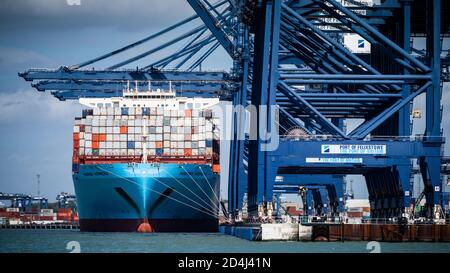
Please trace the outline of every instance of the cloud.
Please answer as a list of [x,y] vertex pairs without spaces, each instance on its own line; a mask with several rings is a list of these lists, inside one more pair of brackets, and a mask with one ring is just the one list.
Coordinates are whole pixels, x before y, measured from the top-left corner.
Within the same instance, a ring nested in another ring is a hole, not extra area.
[[31,64],[37,66],[48,65],[53,63],[51,59],[46,56],[36,52],[30,50],[26,50],[17,48],[5,47],[0,47],[0,70],[8,70],[8,71],[26,68]]
[[129,31],[147,29],[152,29],[152,25],[168,24],[174,21],[193,14],[193,12],[186,0],[158,0],[160,1],[138,0],[127,1],[119,0],[82,0],[80,5],[69,5],[66,0],[23,0],[19,1],[15,0],[2,0],[0,3],[0,26],[5,30],[13,25],[15,28],[32,31],[46,31],[57,28],[61,30],[68,29],[84,28],[94,26],[99,27],[114,27]]
[[9,124],[28,123],[40,121],[48,121],[49,123],[63,119],[67,119],[72,120],[75,116],[79,116],[81,107],[77,102],[61,102],[49,94],[38,92],[29,88],[29,90],[22,90],[11,93],[4,93],[0,94],[0,106],[2,110],[2,115],[0,115],[0,124]]

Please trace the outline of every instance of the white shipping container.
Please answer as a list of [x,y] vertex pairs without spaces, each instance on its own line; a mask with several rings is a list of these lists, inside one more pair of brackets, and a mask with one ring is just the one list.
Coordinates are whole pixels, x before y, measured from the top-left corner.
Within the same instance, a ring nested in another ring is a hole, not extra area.
[[142,127],[134,127],[135,129],[135,133],[138,134],[142,134]]
[[93,108],[93,115],[95,116],[99,116],[100,114],[100,108],[96,107],[97,108]]
[[118,142],[120,141],[120,135],[116,134],[114,134],[113,137],[113,141]]
[[90,148],[85,148],[85,155],[87,156],[91,156],[92,154],[92,149]]
[[173,148],[178,148],[177,142],[173,141],[171,142],[170,143],[170,148],[175,149]]
[[94,134],[98,134],[99,132],[99,127],[92,127],[92,133]]
[[114,115],[121,115],[121,108],[117,107],[112,108],[114,109]]
[[112,149],[113,147],[113,142],[109,141],[107,142],[106,143],[106,148],[108,149]]
[[199,154],[198,149],[192,149],[191,151],[193,156],[198,156]]
[[90,140],[88,141],[92,140],[92,134],[88,133],[85,133],[85,140]]
[[73,133],[79,133],[80,131],[80,127],[77,125],[76,124],[73,128]]
[[128,115],[130,116],[134,116],[136,112],[135,108],[134,107],[130,107],[128,110]]
[[148,135],[147,139],[150,141],[156,141],[156,135],[154,134],[150,134],[152,135]]
[[127,141],[127,135],[126,134],[122,134],[118,136],[120,136],[120,141]]
[[113,122],[113,126],[118,127],[121,125],[121,121],[123,120],[119,119],[114,119]]
[[138,141],[140,142],[135,142],[135,149],[142,149],[142,142]]
[[161,127],[156,127],[156,133],[158,134],[162,134],[163,132],[163,128]]
[[84,147],[85,145],[85,140],[84,139],[80,139],[79,142],[80,148]]
[[147,151],[148,155],[153,156],[157,155],[156,154],[156,150],[154,149],[148,149]]
[[135,127],[128,127],[128,134],[135,134]]
[[117,142],[113,142],[113,149],[120,149],[120,142],[116,141]]
[[106,133],[108,134],[112,134],[113,132],[113,127],[106,127]]
[[169,141],[164,141],[163,143],[163,147],[166,148],[170,148],[170,146],[171,142]]
[[198,147],[201,148],[205,148],[205,142],[206,141],[202,140],[198,142]]
[[114,108],[111,107],[107,107],[106,110],[107,115],[110,116],[114,115]]
[[106,123],[107,123],[106,119],[100,119],[99,122],[99,126],[102,127],[106,127]]
[[127,142],[119,142],[120,144],[120,149],[127,149]]
[[99,144],[99,148],[102,149],[106,149],[107,147],[106,146],[106,142],[100,142]]
[[177,149],[177,155],[180,156],[184,156],[184,149]]
[[100,127],[99,129],[99,133],[102,134],[106,134],[106,127]]
[[206,140],[212,140],[213,139],[213,135],[212,132],[206,132],[205,136]]
[[80,148],[79,151],[79,155],[83,156],[85,153],[85,149],[84,148]]
[[156,141],[163,141],[163,135],[161,134],[156,134]]
[[143,141],[143,139],[142,135],[135,135],[135,141]]
[[135,135],[133,134],[129,134],[127,135],[128,141],[135,141]]
[[120,154],[123,156],[126,156],[127,154],[127,149],[125,148],[126,149],[121,148],[120,150]]
[[148,144],[148,148],[152,148],[152,149],[156,148],[156,143],[153,141],[149,141]]
[[184,141],[184,148],[190,149],[191,147],[192,149],[192,143],[190,141],[186,141],[185,143]]
[[113,129],[113,133],[116,134],[120,134],[120,126],[114,126]]

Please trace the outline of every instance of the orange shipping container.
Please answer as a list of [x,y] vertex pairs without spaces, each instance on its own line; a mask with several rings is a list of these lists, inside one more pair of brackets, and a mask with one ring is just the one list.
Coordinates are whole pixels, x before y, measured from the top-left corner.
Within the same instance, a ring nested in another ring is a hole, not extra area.
[[190,149],[186,148],[185,150],[184,148],[184,156],[188,157],[192,156],[192,149]]
[[163,142],[159,141],[157,141],[156,144],[156,148],[163,148]]
[[99,142],[97,141],[93,141],[92,144],[92,149],[99,149]]
[[218,164],[214,164],[212,167],[213,174],[214,173],[219,173],[220,171],[220,165]]
[[94,142],[98,142],[99,140],[99,134],[92,134],[92,141]]
[[185,112],[185,117],[192,117],[192,109],[186,109]]
[[105,142],[106,140],[106,134],[100,134],[99,137],[99,141]]
[[73,139],[74,141],[79,140],[79,133],[73,133]]
[[73,143],[74,148],[79,148],[79,140],[74,140]]
[[120,129],[120,133],[123,134],[127,134],[127,130],[128,132],[127,127],[128,126],[121,126]]

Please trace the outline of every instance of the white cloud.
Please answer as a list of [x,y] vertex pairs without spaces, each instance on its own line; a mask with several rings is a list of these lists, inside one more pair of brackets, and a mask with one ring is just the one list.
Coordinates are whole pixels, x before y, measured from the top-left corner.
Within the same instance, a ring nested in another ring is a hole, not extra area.
[[81,106],[75,101],[62,102],[47,93],[39,92],[33,89],[22,90],[12,93],[6,93],[0,94],[0,106],[2,110],[2,115],[0,115],[0,124],[6,124],[27,123],[41,121],[55,122],[59,120],[66,119],[72,120],[76,116],[80,116]]

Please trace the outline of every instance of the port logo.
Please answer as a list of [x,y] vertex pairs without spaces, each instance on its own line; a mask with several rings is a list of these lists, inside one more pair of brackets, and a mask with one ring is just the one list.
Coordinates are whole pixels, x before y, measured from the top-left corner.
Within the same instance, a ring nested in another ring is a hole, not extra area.
[[365,46],[365,40],[361,39],[359,39],[357,43],[358,43],[358,48],[364,48]]

